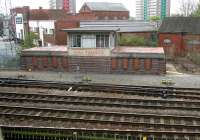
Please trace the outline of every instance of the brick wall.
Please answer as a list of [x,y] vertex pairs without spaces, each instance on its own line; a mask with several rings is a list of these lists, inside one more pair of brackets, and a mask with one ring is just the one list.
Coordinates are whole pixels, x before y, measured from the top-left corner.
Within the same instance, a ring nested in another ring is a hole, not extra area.
[[46,71],[68,71],[68,59],[67,57],[55,56],[40,56],[42,57],[38,56],[22,56],[21,59],[21,68],[24,70],[28,70],[30,69],[34,71],[39,71],[37,70]]
[[106,20],[104,19],[109,20],[125,20],[129,19],[129,11],[92,11],[86,6],[88,5],[84,5],[80,10],[79,13],[82,14],[86,14],[93,13],[97,20]]
[[[184,53],[183,38],[181,34],[169,34],[165,33],[167,34],[161,34],[157,35],[159,36],[159,46],[163,46],[166,54],[169,58],[174,58],[176,56],[182,56]],[[167,44],[164,43],[164,40],[167,39],[171,41],[171,43]]]
[[112,11],[114,12],[110,11],[95,11],[93,12],[98,20],[125,20],[129,19],[129,12],[127,11],[122,11],[118,12]]
[[67,57],[49,56],[51,57],[45,56],[41,57],[37,56],[30,57],[24,56],[21,59],[21,65],[22,69],[26,70],[30,69],[32,70],[53,71],[67,71],[71,72],[90,73],[101,73],[122,74],[165,74],[166,72],[166,64],[164,59],[137,58],[133,58],[123,57],[125,58],[117,57],[112,57],[114,58],[108,57]]
[[98,73],[110,73],[110,63],[111,65],[110,60],[111,60],[110,57],[69,57],[69,71],[71,72],[75,72],[77,71],[83,73],[91,72]]
[[[164,34],[159,34],[159,45],[164,47],[165,53],[169,56],[173,58],[177,56],[183,56],[188,52],[186,51],[191,51],[190,49],[195,50],[193,51],[198,51],[198,48],[200,48],[200,45],[196,45],[190,46],[188,43],[188,42],[193,40],[198,41],[200,42],[200,35],[195,35],[183,34],[185,35],[181,34],[171,34],[168,33]],[[166,39],[168,39],[172,41],[170,44],[165,44],[164,41]],[[200,52],[200,49],[199,50]]]
[[58,45],[66,45],[67,43],[67,33],[60,30],[63,29],[67,29],[74,28],[78,27],[79,23],[80,22],[75,21],[71,21],[59,20],[60,21],[56,21],[55,24],[55,44]]
[[[187,51],[194,52],[199,52],[200,54],[200,35],[192,35],[186,34],[188,35],[184,35],[183,38],[183,47],[187,54]],[[190,42],[194,41],[197,42],[193,44]]]
[[165,74],[166,72],[165,60],[161,59],[157,59],[141,58],[119,58],[114,57],[111,61],[111,73],[126,74]]

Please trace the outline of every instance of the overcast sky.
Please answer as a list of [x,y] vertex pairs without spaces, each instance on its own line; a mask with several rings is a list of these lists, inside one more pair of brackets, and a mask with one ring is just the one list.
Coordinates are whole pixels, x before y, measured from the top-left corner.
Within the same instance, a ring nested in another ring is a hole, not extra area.
[[[0,12],[5,11],[9,9],[10,6],[14,7],[19,6],[30,6],[32,8],[39,8],[37,7],[42,6],[44,8],[49,8],[49,4],[48,2],[49,0],[0,0]],[[123,3],[130,12],[130,15],[134,17],[135,17],[136,1],[137,0],[76,0],[77,8],[77,12],[83,4],[85,2],[114,2]],[[171,0],[171,14],[175,14],[179,12],[180,0]],[[199,0],[193,0],[197,2]],[[7,7],[9,7],[8,8],[4,8]],[[6,3],[4,2],[6,1]]]

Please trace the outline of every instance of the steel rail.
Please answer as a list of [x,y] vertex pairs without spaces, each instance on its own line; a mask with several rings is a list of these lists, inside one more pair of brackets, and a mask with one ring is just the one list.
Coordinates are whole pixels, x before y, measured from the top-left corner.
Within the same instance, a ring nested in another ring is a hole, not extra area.
[[[40,114],[42,114],[41,111],[38,113],[34,115],[26,114],[21,114],[16,112],[16,110],[11,113],[5,113],[1,112],[0,114],[1,116],[4,115],[7,119],[10,117],[15,117],[13,118],[21,117],[30,118],[35,120],[36,121],[38,120],[36,119],[53,120],[57,120],[65,122],[69,122],[73,124],[73,122],[76,123],[85,123],[88,125],[89,122],[93,128],[96,123],[96,125],[100,124],[103,125],[107,125],[109,124],[118,128],[121,127],[129,128],[130,127],[139,127],[143,126],[145,129],[148,125],[148,127],[152,127],[158,131],[161,128],[165,128],[171,130],[172,128],[177,130],[172,130],[172,132],[174,131],[178,132],[178,128],[179,129],[183,129],[184,128],[185,130],[188,129],[186,133],[189,132],[193,131],[195,128],[195,130],[199,130],[200,126],[198,125],[194,125],[176,124],[166,124],[158,123],[140,122],[136,122],[124,121],[106,120],[94,119],[82,118],[78,118],[62,117],[64,116],[60,117],[50,116],[52,115],[44,116]],[[200,131],[197,132],[200,134]],[[189,130],[191,131],[188,131]]]
[[44,127],[38,126],[40,127],[29,126],[15,125],[17,126],[4,125],[0,125],[1,128],[12,128],[19,129],[17,128],[22,129],[39,129],[44,130],[42,129],[49,130],[55,130],[72,131],[84,131],[91,132],[89,131],[94,132],[101,132],[118,133],[122,134],[120,133],[133,134],[138,133],[153,134],[151,133],[156,134],[185,134],[183,135],[187,134],[192,135],[196,134],[199,135],[200,133],[198,132],[192,131],[194,132],[189,132],[185,133],[187,132],[167,131],[161,130],[161,131],[145,130],[133,130],[135,129],[127,130],[129,129],[125,130],[122,130],[118,129],[114,130],[104,129],[96,129],[98,128],[88,129],[87,130],[84,128],[70,128],[64,127],[66,128],[62,127]]
[[[185,101],[178,101],[172,100],[174,101],[162,100],[158,100],[136,99],[130,99],[112,98],[94,97],[74,96],[63,96],[59,95],[39,94],[32,94],[16,93],[10,92],[6,93],[0,92],[0,101],[11,102],[18,102],[23,103],[21,102],[34,103],[40,103],[45,104],[43,103],[56,104],[63,104],[70,105],[68,104],[77,105],[83,105],[98,106],[117,107],[136,108],[148,108],[153,109],[151,108],[158,109],[156,108],[163,109],[173,109],[192,110],[200,110],[200,102],[196,102],[190,101],[191,102]],[[195,104],[195,106],[192,105]],[[165,105],[160,105],[163,104]],[[198,104],[199,106],[196,105]]]

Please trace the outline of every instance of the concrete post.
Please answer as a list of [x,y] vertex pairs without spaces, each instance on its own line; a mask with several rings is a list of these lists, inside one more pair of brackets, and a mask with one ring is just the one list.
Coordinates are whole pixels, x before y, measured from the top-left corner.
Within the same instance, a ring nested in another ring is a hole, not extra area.
[[3,137],[2,133],[2,129],[0,127],[0,140],[4,140]]

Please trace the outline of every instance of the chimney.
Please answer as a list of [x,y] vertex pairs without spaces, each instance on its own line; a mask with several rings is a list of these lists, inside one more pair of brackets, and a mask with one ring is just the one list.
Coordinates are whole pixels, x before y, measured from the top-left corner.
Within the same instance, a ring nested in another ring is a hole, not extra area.
[[40,10],[43,9],[41,6],[39,8]]

